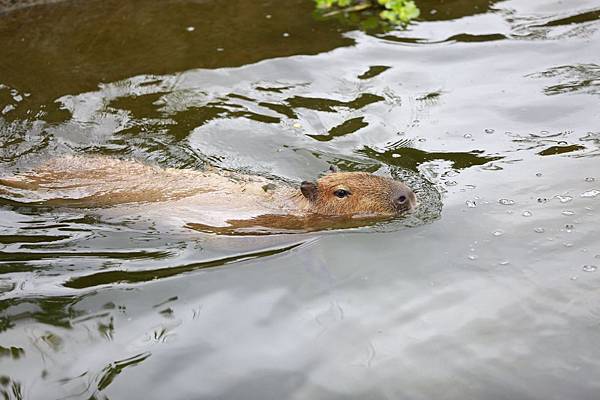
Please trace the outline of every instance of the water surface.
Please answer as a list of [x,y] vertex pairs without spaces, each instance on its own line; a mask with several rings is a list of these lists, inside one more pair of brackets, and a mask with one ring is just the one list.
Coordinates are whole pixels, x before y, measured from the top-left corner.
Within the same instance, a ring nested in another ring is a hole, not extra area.
[[441,193],[430,198],[427,217],[416,221],[294,235],[232,236],[209,234],[148,219],[107,219],[92,210],[33,206],[0,198],[0,392],[7,398],[391,399],[595,399],[600,388],[599,303],[600,112],[600,4],[596,1],[418,1],[423,16],[407,30],[361,32],[343,21],[314,19],[311,2],[189,1],[105,1],[85,0],[12,8],[0,13],[0,175],[12,175],[59,154],[99,154],[140,159],[163,166],[200,169],[209,166],[296,181],[315,177],[335,163],[340,169],[395,174]]

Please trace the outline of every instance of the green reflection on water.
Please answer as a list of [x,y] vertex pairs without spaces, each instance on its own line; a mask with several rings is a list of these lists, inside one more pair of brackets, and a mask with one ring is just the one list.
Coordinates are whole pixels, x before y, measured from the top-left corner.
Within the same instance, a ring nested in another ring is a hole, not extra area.
[[462,169],[479,165],[483,165],[489,162],[501,159],[503,157],[498,157],[486,156],[477,151],[469,152],[428,152],[423,150],[407,147],[401,147],[394,148],[381,152],[369,147],[365,147],[357,152],[366,155],[371,158],[382,161],[389,165],[392,165],[412,170],[416,170],[419,165],[425,162],[437,160],[446,160],[452,162],[455,169]]

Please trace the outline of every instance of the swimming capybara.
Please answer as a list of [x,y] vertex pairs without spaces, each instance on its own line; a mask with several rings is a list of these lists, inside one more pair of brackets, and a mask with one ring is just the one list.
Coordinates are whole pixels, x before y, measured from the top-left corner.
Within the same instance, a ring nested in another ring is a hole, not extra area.
[[134,161],[98,156],[66,156],[54,159],[28,172],[0,180],[0,193],[20,202],[38,202],[43,204],[71,207],[103,207],[116,206],[152,209],[156,216],[186,215],[187,220],[192,216],[204,223],[216,226],[227,226],[227,221],[250,219],[267,215],[305,217],[318,215],[325,217],[386,217],[398,215],[413,208],[416,203],[415,193],[403,183],[392,179],[363,172],[331,172],[314,181],[304,181],[298,187],[285,182],[254,175],[248,175],[226,171],[200,171],[188,169],[161,168]]

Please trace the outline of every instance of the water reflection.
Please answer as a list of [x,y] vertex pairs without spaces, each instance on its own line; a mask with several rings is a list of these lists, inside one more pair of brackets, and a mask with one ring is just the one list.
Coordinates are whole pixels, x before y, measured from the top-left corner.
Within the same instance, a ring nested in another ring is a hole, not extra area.
[[590,94],[600,94],[600,67],[596,64],[581,64],[577,65],[568,65],[551,68],[543,72],[529,75],[534,78],[553,78],[562,82],[558,84],[548,86],[544,88],[544,93],[548,95],[554,95],[578,92]]
[[149,160],[162,166],[235,170],[294,181],[317,176],[334,163],[342,169],[394,175],[421,192],[418,213],[355,229],[268,235],[174,228],[142,216],[107,219],[88,210],[48,207],[5,199],[0,200],[0,396],[15,398],[305,398],[336,399],[593,398],[598,392],[598,268],[598,156],[600,149],[597,72],[598,36],[597,4],[535,1],[421,1],[422,20],[403,31],[360,33],[336,22],[311,20],[312,2],[246,2],[104,2],[90,0],[84,16],[75,1],[0,14],[0,71],[0,175],[13,175],[57,154],[101,154]]

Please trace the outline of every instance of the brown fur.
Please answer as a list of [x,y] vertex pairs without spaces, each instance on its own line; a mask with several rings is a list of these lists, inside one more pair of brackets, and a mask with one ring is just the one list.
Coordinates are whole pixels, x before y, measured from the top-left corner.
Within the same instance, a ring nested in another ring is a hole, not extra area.
[[[402,183],[388,178],[362,172],[335,172],[324,176],[317,181],[314,196],[309,202],[309,208],[312,213],[335,216],[363,214],[384,215],[393,215],[406,211],[415,206],[416,198],[412,190]],[[393,200],[403,195],[408,198],[404,205],[395,205]],[[350,194],[340,199],[335,194],[337,190],[344,190]]]

